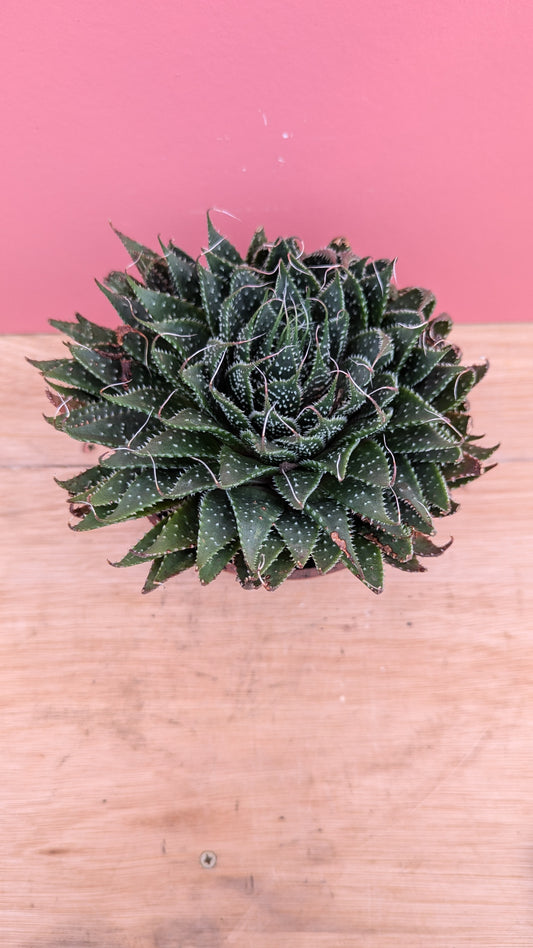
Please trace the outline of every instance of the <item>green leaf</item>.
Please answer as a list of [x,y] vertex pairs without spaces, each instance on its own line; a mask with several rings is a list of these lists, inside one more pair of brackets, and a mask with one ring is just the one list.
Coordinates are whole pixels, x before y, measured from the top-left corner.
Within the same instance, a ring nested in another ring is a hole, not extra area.
[[237,578],[242,588],[247,590],[259,588],[262,584],[256,572],[250,570],[243,556],[242,551],[238,550],[233,559],[237,574]]
[[68,348],[72,355],[74,360],[80,364],[94,377],[101,381],[100,389],[104,385],[110,385],[121,381],[121,372],[120,359],[117,352],[104,353],[80,346],[68,344]]
[[452,537],[440,547],[435,544],[425,535],[415,531],[413,539],[413,547],[415,555],[433,557],[442,555],[451,545],[453,542],[453,537]]
[[151,318],[147,323],[147,328],[155,330],[180,350],[188,354],[197,350],[206,343],[209,333],[209,328],[204,321],[202,309],[171,294],[145,288],[134,281],[130,281],[132,290]]
[[268,568],[268,572],[263,577],[265,587],[268,591],[272,591],[279,587],[288,577],[294,570],[294,562],[289,552],[285,549],[272,562]]
[[351,323],[352,331],[356,332],[362,329],[367,329],[369,322],[369,318],[367,302],[361,285],[354,272],[348,272],[345,277],[343,287],[346,305],[351,317]]
[[417,459],[413,459],[413,467],[418,481],[422,490],[425,503],[430,507],[435,507],[445,512],[450,511],[450,499],[447,487],[446,482],[438,466],[433,462],[424,461]]
[[439,413],[419,395],[410,389],[400,385],[399,391],[394,400],[393,405],[393,415],[390,424],[390,428],[406,427],[407,426],[424,424],[431,421],[435,421],[439,420]]
[[278,238],[270,249],[269,254],[263,266],[263,270],[271,274],[276,270],[280,272],[282,265],[285,265],[285,273],[291,257],[295,260],[300,256],[300,249],[294,238]]
[[[153,459],[146,454],[139,453],[141,449],[129,449],[126,447],[119,447],[114,453],[102,455],[99,460],[100,465],[104,468],[120,469],[124,468],[137,469],[135,470],[154,469],[154,464]],[[176,468],[171,459],[158,458],[158,469],[164,467]]]
[[190,363],[184,367],[180,367],[178,371],[181,378],[193,393],[194,401],[199,404],[201,408],[208,413],[212,407],[211,403],[209,383],[206,378],[204,366],[198,363],[194,365]]
[[301,405],[302,391],[296,376],[288,379],[270,379],[268,385],[270,399],[279,414],[290,417],[294,417],[297,413]]
[[126,554],[121,560],[110,564],[114,567],[119,568],[127,567],[146,563],[146,559],[142,554],[150,547],[161,532],[168,518],[164,518],[154,525]]
[[467,443],[464,448],[468,454],[481,461],[489,459],[500,446],[499,443],[493,446],[485,447],[473,443],[473,438],[471,436],[466,439]]
[[[156,561],[158,565],[155,573],[153,587],[160,585],[169,579],[194,566],[195,562],[195,550],[181,550],[165,555]],[[149,592],[145,585],[143,592]]]
[[250,314],[244,303],[243,292],[233,294],[225,298],[220,307],[218,323],[219,329],[218,334],[223,341],[230,343],[237,339],[241,328]]
[[452,329],[453,325],[451,318],[446,314],[443,313],[432,319],[427,329],[427,335],[434,345],[440,345],[444,339],[448,336]]
[[410,355],[408,361],[403,369],[402,376],[411,388],[416,388],[433,370],[442,360],[446,361],[447,348],[440,350],[417,348]]
[[421,564],[414,555],[408,560],[404,561],[391,557],[384,553],[384,560],[390,565],[403,571],[412,573],[415,572],[419,573],[427,571],[425,567]]
[[307,500],[320,483],[322,476],[322,471],[310,471],[299,469],[292,469],[273,476],[273,481],[276,488],[284,499],[295,509],[299,510],[304,508]]
[[171,388],[176,388],[180,393],[188,396],[191,400],[189,387],[182,382],[180,376],[183,365],[183,359],[180,355],[169,343],[159,336],[151,343],[149,356],[150,362],[150,371],[152,371],[157,384],[161,376],[166,382],[170,384]]
[[52,319],[49,320],[50,325],[69,336],[82,345],[90,347],[106,345],[111,344],[116,342],[116,335],[114,331],[98,325],[88,320],[80,314],[76,313],[76,323]]
[[319,532],[319,527],[316,521],[300,511],[286,510],[276,522],[275,527],[284,540],[290,553],[298,567],[304,567],[311,554],[313,547]]
[[312,273],[299,258],[299,254],[294,254],[291,252],[288,258],[288,263],[292,282],[296,289],[299,293],[302,300],[305,298],[316,298],[319,294],[321,290],[321,284]]
[[173,499],[181,498],[192,495],[205,490],[211,490],[215,488],[215,482],[212,475],[206,466],[202,462],[198,462],[189,465],[184,469],[175,481],[168,495]]
[[[450,487],[457,486],[457,482],[465,478],[474,479],[481,475],[483,468],[481,461],[465,452],[462,458],[452,465],[447,465],[443,472],[447,482]],[[463,482],[468,483],[468,481]]]
[[275,380],[292,380],[296,378],[298,367],[298,351],[296,347],[293,343],[282,343],[282,347],[268,360],[268,374],[269,384]]
[[316,458],[307,459],[302,461],[302,465],[313,470],[331,474],[339,480],[342,480],[346,474],[352,453],[356,449],[361,437],[357,430],[353,430],[342,435],[334,441],[330,442],[325,452]]
[[[390,537],[402,538],[411,536],[411,528],[409,524],[402,522],[400,502],[394,493],[392,488],[383,490],[383,503],[390,521],[383,524],[376,522],[370,523],[370,532],[377,534],[380,529]],[[365,535],[363,531],[367,524],[363,522],[359,527],[359,531]]]
[[347,556],[358,567],[357,555],[353,546],[350,527],[346,509],[338,503],[330,499],[315,498],[307,504],[308,512],[329,535],[330,539],[338,546],[339,550]]
[[387,433],[387,445],[391,451],[408,454],[427,454],[431,451],[437,451],[452,448],[457,452],[456,456],[460,456],[460,450],[449,430],[442,425],[432,424],[422,424],[404,429],[397,428]]
[[258,563],[258,568],[263,572],[267,571],[270,565],[279,555],[285,548],[285,543],[274,527],[268,535],[262,544],[259,552]]
[[171,429],[153,438],[145,444],[139,453],[156,457],[189,458],[195,459],[199,457],[206,460],[217,459],[220,448],[220,442],[209,434],[192,431]]
[[184,501],[178,509],[166,521],[161,531],[151,546],[143,551],[143,557],[150,558],[193,547],[196,543],[198,527],[198,501],[195,496]]
[[93,394],[97,396],[101,388],[101,382],[95,379],[93,375],[79,364],[69,359],[39,360],[28,359],[27,361],[41,371],[46,379],[52,378],[58,381],[74,387],[79,390]]
[[98,464],[74,476],[64,480],[54,478],[58,485],[68,491],[71,495],[75,495],[94,487],[109,477],[109,472],[104,471]]
[[233,265],[227,260],[218,256],[216,252],[205,251],[206,255],[208,252],[207,260],[210,271],[222,281],[226,289],[228,286],[234,269]]
[[162,292],[173,292],[173,284],[167,261],[161,258],[150,268],[145,279],[147,287]]
[[266,234],[263,227],[259,227],[254,233],[247,252],[246,261],[249,265],[253,265],[257,252],[264,247],[267,242]]
[[209,212],[207,215],[208,237],[208,246],[209,254],[205,253],[209,261],[211,256],[211,250],[219,258],[228,262],[235,266],[243,263],[242,258],[234,246],[221,234],[216,229],[213,224]]
[[375,485],[366,483],[349,475],[342,483],[331,480],[322,482],[322,491],[328,491],[329,496],[340,502],[359,516],[382,524],[389,524],[394,522],[388,513],[384,504],[383,489]]
[[[243,265],[233,271],[230,283],[230,294],[228,298],[231,316],[229,322],[225,324],[226,334],[222,332],[222,337],[234,342],[238,337],[238,330],[246,324],[265,298],[266,286],[254,270]],[[222,313],[221,318],[221,330],[224,325],[224,317]]]
[[394,262],[386,259],[380,259],[367,264],[364,275],[360,280],[367,303],[370,325],[379,325],[384,315],[388,301],[391,281],[394,269]]
[[471,390],[484,375],[487,370],[488,362],[480,366],[463,367],[461,372],[457,376],[454,381],[449,383],[435,399],[435,406],[440,411],[447,411],[452,408],[462,404]]
[[405,561],[409,559],[413,556],[413,548],[411,534],[412,531],[408,528],[404,528],[405,535],[393,535],[385,528],[381,529],[375,525],[368,527],[367,539],[374,538],[380,550],[390,558]]
[[347,310],[343,309],[334,316],[329,318],[329,327],[331,339],[331,356],[337,361],[342,359],[346,349],[349,337],[350,329],[350,317]]
[[232,434],[224,427],[211,417],[193,408],[188,408],[180,411],[177,414],[165,419],[165,424],[172,428],[183,430],[203,432],[207,432],[211,434],[232,447],[241,447],[241,440]]
[[57,409],[58,413],[62,413],[68,409],[70,410],[74,406],[94,404],[98,400],[98,396],[86,391],[82,391],[78,388],[70,387],[47,378],[46,380],[48,387],[59,395]]
[[83,519],[70,527],[75,532],[84,532],[102,528],[108,524],[108,519],[112,514],[114,510],[114,505],[98,508],[98,515],[93,509],[89,509],[87,513],[83,515]]
[[[397,325],[401,330],[406,329],[412,330],[415,340],[419,339],[421,334],[425,328],[425,322],[422,313],[413,308],[400,306],[394,310],[395,303],[391,298],[388,304],[383,325],[388,333],[392,332]],[[404,333],[400,331],[399,338],[404,340]]]
[[386,452],[377,442],[371,439],[365,439],[358,444],[349,459],[346,469],[346,473],[367,483],[383,487],[389,486],[391,476]]
[[[298,313],[306,309],[305,304],[306,291],[302,296],[295,279],[298,275],[298,270],[290,266],[291,252],[294,258],[295,246],[291,247],[289,242],[285,242],[287,252],[283,259],[279,259],[278,271],[274,289],[274,295],[276,299],[282,302],[282,307],[290,334],[283,339],[283,343],[294,342],[298,339],[297,327],[299,320]],[[272,270],[270,264],[267,269]],[[281,247],[281,243],[277,246]]]
[[202,584],[205,585],[213,581],[228,564],[233,558],[239,549],[239,540],[237,539],[229,543],[215,553],[208,562],[199,568],[199,578]]
[[105,478],[97,487],[85,492],[88,500],[95,506],[104,506],[117,503],[120,497],[128,488],[137,476],[136,471],[129,469],[120,470],[113,473],[100,469]]
[[316,423],[303,434],[294,435],[287,438],[279,438],[279,443],[294,446],[295,454],[300,458],[312,458],[337,434],[345,430],[347,417],[339,414],[331,418],[314,416]]
[[[392,341],[394,349],[394,368],[397,373],[408,363],[410,355],[416,347],[420,337],[423,332],[423,324],[421,324],[419,314],[398,314],[399,322],[392,325],[385,324],[388,333]],[[405,378],[413,388],[414,383],[410,374],[406,371]]]
[[[96,280],[96,284],[112,305],[126,325],[136,329],[148,318],[147,312],[135,297],[130,298],[131,291],[127,285],[128,293],[120,292],[105,285]],[[108,280],[115,275],[112,273],[107,279]]]
[[[111,270],[104,279],[104,283],[106,288],[116,294],[121,296],[123,295],[129,298],[131,295],[131,288],[129,282],[131,278],[126,271]],[[139,283],[139,279],[135,282]]]
[[219,319],[220,315],[220,311],[225,295],[223,282],[216,274],[200,266],[198,268],[198,276],[203,306],[211,332],[215,336],[219,334],[220,328]]
[[161,243],[161,247],[168,265],[175,294],[184,300],[192,302],[196,305],[201,305],[199,284],[195,261],[187,254],[170,241],[168,247]]
[[430,461],[434,461],[440,465],[455,463],[457,461],[462,457],[462,453],[460,445],[455,445],[447,448],[432,449],[428,450],[424,453],[424,459]]
[[254,336],[253,358],[243,346],[246,357],[258,362],[262,359],[266,359],[271,355],[275,348],[274,344],[278,335],[280,328],[285,323],[285,316],[282,305],[276,310],[269,300],[262,304],[251,318],[245,328],[245,338],[250,339]]
[[224,444],[220,453],[220,469],[219,480],[221,487],[226,488],[235,487],[250,481],[269,476],[276,472],[278,468],[271,466],[267,466],[254,459],[236,453]]
[[165,505],[165,500],[171,496],[171,486],[175,480],[175,475],[171,472],[160,472],[156,483],[153,472],[136,474],[134,481],[130,483],[120,497],[113,513],[111,521],[127,519],[144,515],[149,510]]
[[321,531],[314,546],[312,555],[317,569],[322,573],[327,573],[338,563],[341,558],[341,551],[337,544],[332,541],[328,533]]
[[[378,368],[382,368],[390,363],[394,352],[394,348],[391,337],[386,333],[379,329],[373,328],[359,333],[351,341],[351,348],[356,357],[361,357],[371,368],[372,373]],[[361,381],[366,383],[368,378],[364,377]]]
[[337,378],[333,378],[323,395],[317,398],[314,403],[314,407],[323,415],[329,416],[335,413],[335,409],[334,406],[338,405],[339,398],[342,390],[342,385],[339,385],[339,379]]
[[380,410],[379,412],[374,407],[370,406],[369,408],[361,408],[350,420],[351,425],[350,430],[353,434],[357,434],[359,441],[370,435],[378,433],[386,428],[392,414],[392,410]]
[[497,465],[493,464],[476,473],[470,475],[466,475],[461,477],[456,477],[450,480],[450,487],[454,489],[458,487],[461,487],[466,485],[477,479],[481,474],[487,472]]
[[343,557],[347,567],[371,589],[374,593],[381,593],[383,588],[383,560],[382,555],[378,547],[373,543],[362,536],[355,534],[353,537],[353,545],[357,555],[358,567],[354,567],[347,559]]
[[338,269],[333,278],[319,294],[318,298],[325,308],[330,323],[338,317],[345,309],[345,302],[343,288]]
[[237,527],[230,502],[226,493],[221,490],[213,490],[203,495],[199,507],[199,522],[197,546],[197,564],[201,570],[222,548],[226,547],[237,538]]
[[296,451],[293,444],[282,446],[279,442],[272,442],[252,430],[245,431],[243,430],[239,433],[243,444],[254,451],[266,462],[273,464],[294,461]]
[[130,388],[123,394],[106,394],[106,398],[114,403],[143,411],[147,414],[154,413],[156,418],[161,419],[165,426],[169,426],[169,415],[173,417],[172,413],[180,410],[188,397],[184,398],[179,390],[169,391],[166,385],[162,384],[155,389],[153,385],[136,388]]
[[312,366],[303,386],[303,404],[311,403],[327,388],[331,380],[332,370],[331,363],[325,360],[322,352],[320,346],[316,347]]
[[59,430],[63,430],[76,440],[100,444],[105,446],[114,447],[130,444],[139,435],[160,430],[162,426],[152,419],[147,425],[147,417],[142,413],[122,408],[107,402],[89,406],[71,411],[69,416],[60,416],[52,421]]
[[156,558],[151,566],[141,592],[146,594],[154,590],[159,584],[156,578],[160,567],[163,561],[163,557]]
[[129,238],[112,226],[113,231],[118,236],[140,274],[145,279],[149,276],[150,272],[154,266],[163,262],[161,257],[149,248]]
[[[460,365],[451,364],[440,362],[431,371],[417,386],[417,391],[420,396],[428,402],[432,403],[441,392],[445,389],[452,392],[452,400],[455,404],[456,399],[453,395],[453,386],[463,370]],[[449,400],[449,394],[446,399]]]
[[[398,392],[398,385],[397,376],[390,372],[378,372],[374,375],[372,389],[368,395],[369,399],[372,398],[375,403],[374,408],[378,413],[379,418],[379,412],[375,405],[378,405],[382,411],[387,406],[394,400]],[[390,411],[392,414],[392,407]]]
[[435,304],[435,298],[431,292],[421,288],[411,287],[398,289],[391,285],[391,291],[389,295],[389,300],[387,308],[388,312],[396,314],[408,310],[417,312],[423,316],[423,321],[429,319],[431,311]]
[[181,319],[171,320],[167,322],[153,322],[151,328],[173,348],[177,351],[182,360],[182,364],[185,364],[196,355],[205,351],[206,344],[209,338],[209,329],[200,319],[185,317]]
[[261,546],[265,540],[271,528],[283,511],[283,505],[275,499],[271,492],[263,488],[249,485],[234,488],[228,492],[237,523],[243,554],[251,570],[256,570]]
[[255,397],[254,386],[252,382],[252,375],[254,371],[254,366],[249,363],[237,362],[228,368],[227,375],[232,392],[235,397],[237,402],[248,414],[253,411],[255,403]]
[[428,522],[427,516],[423,517],[417,511],[411,504],[399,499],[399,504],[402,523],[407,525],[413,528],[417,531],[424,534],[431,535],[436,533],[431,521]]
[[221,392],[212,385],[210,387],[210,393],[220,408],[222,412],[233,429],[239,431],[250,429],[250,423],[247,415],[226,395]]
[[429,511],[427,508],[422,490],[413,467],[405,457],[399,456],[396,460],[396,476],[393,487],[396,494],[399,498],[412,506],[427,524],[432,525],[432,519]]

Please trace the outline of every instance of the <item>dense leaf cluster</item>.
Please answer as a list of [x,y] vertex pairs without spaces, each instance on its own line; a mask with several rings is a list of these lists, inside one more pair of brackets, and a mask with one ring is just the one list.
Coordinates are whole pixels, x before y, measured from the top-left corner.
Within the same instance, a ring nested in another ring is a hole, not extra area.
[[458,347],[446,341],[452,324],[447,316],[433,317],[434,295],[417,288],[397,289],[393,281],[394,262],[357,257],[343,238],[335,240],[324,250],[306,254],[294,238],[269,243],[262,229],[255,234],[245,259],[208,221],[209,242],[203,266],[170,242],[158,254],[119,234],[142,279],[113,271],[101,287],[123,321],[117,330],[104,329],[78,315],[76,323],[51,322],[71,338],[69,358],[34,363],[47,379],[57,411],[49,422],[75,439],[107,447],[95,466],[61,483],[79,520],[74,529],[84,531],[135,518],[149,517],[153,526],[116,566],[151,563],[145,591],[192,566],[206,584],[232,563],[243,587],[277,588],[295,569],[312,566],[324,574],[340,563],[377,593],[382,589],[384,561],[405,570],[422,571],[418,557],[442,552],[432,541],[433,520],[457,509],[448,490],[479,477],[493,449],[480,447],[469,429],[467,394],[484,375],[487,365],[463,366]]

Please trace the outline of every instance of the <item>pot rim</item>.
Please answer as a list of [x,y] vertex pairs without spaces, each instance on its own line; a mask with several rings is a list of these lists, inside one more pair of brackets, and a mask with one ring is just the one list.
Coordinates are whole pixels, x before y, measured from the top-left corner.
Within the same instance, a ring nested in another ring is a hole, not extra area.
[[[345,565],[341,562],[337,562],[331,569],[326,572],[319,571],[316,566],[308,567],[296,567],[293,571],[287,578],[287,580],[298,580],[320,578],[329,575],[342,569],[346,569]],[[237,570],[234,564],[231,562],[224,567],[224,571],[236,574]]]

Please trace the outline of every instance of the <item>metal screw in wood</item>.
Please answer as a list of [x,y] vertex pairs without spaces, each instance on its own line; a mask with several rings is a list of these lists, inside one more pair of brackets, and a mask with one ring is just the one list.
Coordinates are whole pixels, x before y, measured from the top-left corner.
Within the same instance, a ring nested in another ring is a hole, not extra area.
[[212,851],[204,851],[200,857],[200,863],[203,868],[210,869],[214,868],[216,864],[217,860],[216,854]]

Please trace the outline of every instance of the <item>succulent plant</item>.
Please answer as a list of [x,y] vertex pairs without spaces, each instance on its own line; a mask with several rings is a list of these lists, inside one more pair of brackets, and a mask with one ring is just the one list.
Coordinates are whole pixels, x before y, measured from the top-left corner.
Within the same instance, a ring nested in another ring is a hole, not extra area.
[[45,375],[56,412],[46,420],[75,439],[106,447],[95,466],[59,484],[67,490],[77,532],[147,517],[152,526],[115,566],[151,563],[144,591],[193,566],[205,584],[231,564],[243,588],[276,588],[296,569],[311,567],[324,574],[341,564],[376,593],[382,590],[384,561],[405,571],[423,571],[419,558],[443,552],[432,540],[434,520],[458,509],[449,491],[480,476],[494,448],[482,447],[471,433],[467,394],[486,372],[487,364],[463,366],[459,349],[446,341],[452,325],[448,316],[433,316],[435,296],[420,288],[398,289],[394,283],[394,261],[356,257],[345,238],[334,239],[326,249],[306,254],[295,238],[268,241],[262,228],[255,233],[245,258],[215,229],[208,214],[208,242],[203,265],[170,242],[158,254],[117,232],[142,279],[114,270],[100,287],[123,321],[118,330],[103,328],[77,315],[77,322],[49,321],[69,337],[69,358],[32,362]]

